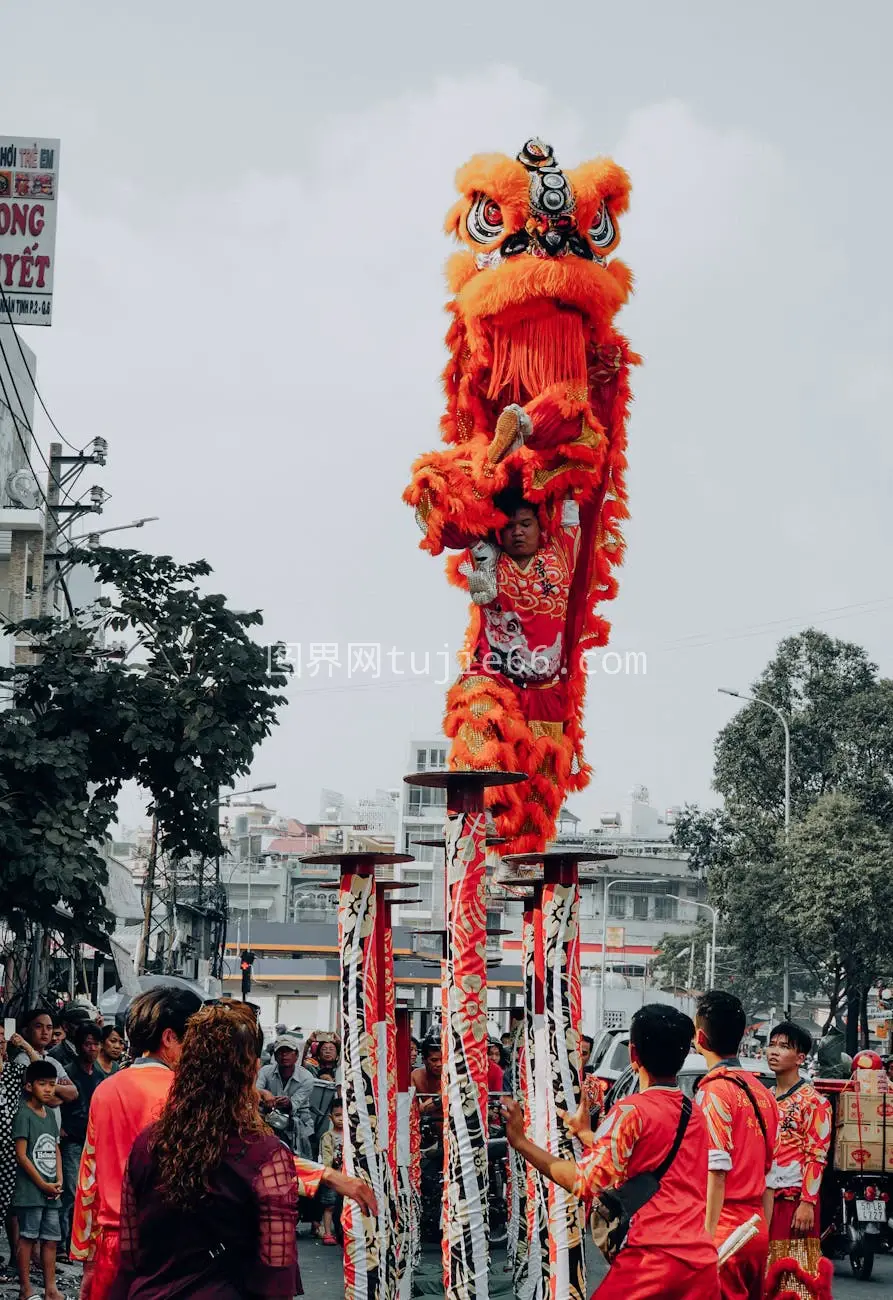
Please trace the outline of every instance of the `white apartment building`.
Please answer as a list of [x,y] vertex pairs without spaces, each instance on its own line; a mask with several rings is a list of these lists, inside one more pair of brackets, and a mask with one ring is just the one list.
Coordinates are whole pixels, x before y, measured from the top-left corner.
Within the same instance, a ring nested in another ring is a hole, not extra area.
[[[0,387],[0,615],[13,620],[38,616],[41,611],[43,575],[44,511],[34,476],[28,464],[27,450],[37,465],[29,428],[34,422],[34,390],[10,325],[0,322],[0,333],[7,364],[0,353],[0,373],[11,406],[7,403]],[[16,646],[11,637],[0,637],[0,663],[6,665],[13,661]],[[24,342],[23,350],[32,374],[36,374],[36,357]],[[25,408],[24,414],[15,393],[17,392]]]
[[[421,840],[442,839],[446,809],[446,791],[441,789],[411,786],[404,783],[400,792],[395,851],[410,854],[416,862],[399,867],[399,877],[417,886],[418,903],[394,909],[401,925],[418,929],[439,929],[444,927],[444,900],[445,896],[444,857],[442,849],[417,843]],[[407,772],[444,771],[447,766],[448,741],[442,736],[432,738],[413,738],[410,742]]]

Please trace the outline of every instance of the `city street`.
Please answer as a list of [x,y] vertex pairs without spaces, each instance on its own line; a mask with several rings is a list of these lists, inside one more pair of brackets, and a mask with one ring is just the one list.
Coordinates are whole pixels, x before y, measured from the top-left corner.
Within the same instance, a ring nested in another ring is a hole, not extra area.
[[[341,1251],[310,1238],[305,1225],[299,1237],[299,1258],[305,1295],[323,1296],[328,1300],[343,1300],[344,1293]],[[893,1256],[881,1256],[877,1260],[871,1282],[854,1281],[845,1260],[837,1263],[833,1292],[834,1300],[893,1300]],[[494,1251],[491,1275],[491,1299],[507,1300],[511,1295],[509,1275],[504,1271],[505,1255],[503,1251]],[[59,1271],[59,1287],[70,1300],[77,1296],[81,1269],[73,1267],[61,1267]],[[605,1274],[605,1264],[591,1247],[587,1253],[589,1294]],[[436,1287],[438,1253],[432,1249],[426,1252],[427,1269],[425,1274],[432,1279],[424,1291],[418,1290],[415,1295],[443,1295]],[[14,1300],[18,1295],[18,1285],[8,1280],[0,1284],[0,1300]]]
[[[324,1294],[327,1300],[340,1300],[343,1296],[343,1279],[339,1252],[305,1236],[303,1229],[299,1244],[299,1255],[305,1292],[309,1295]],[[880,1256],[876,1262],[873,1277],[869,1283],[853,1280],[846,1260],[837,1262],[833,1292],[834,1300],[893,1300],[893,1256]],[[512,1291],[507,1287],[508,1275],[503,1272],[504,1252],[494,1252],[491,1278],[493,1283],[492,1296],[510,1296]],[[587,1254],[589,1292],[591,1293],[606,1271],[604,1263],[591,1247]],[[437,1294],[432,1291],[425,1294]]]

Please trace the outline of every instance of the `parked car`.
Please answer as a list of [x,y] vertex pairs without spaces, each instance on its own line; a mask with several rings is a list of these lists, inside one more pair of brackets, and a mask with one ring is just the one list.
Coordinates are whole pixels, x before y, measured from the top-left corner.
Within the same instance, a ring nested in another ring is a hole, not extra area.
[[[627,1065],[614,1082],[606,1097],[605,1108],[606,1112],[618,1101],[637,1093],[639,1085],[638,1074],[631,1065]],[[681,1088],[686,1095],[693,1097],[697,1080],[705,1074],[707,1069],[705,1059],[698,1053],[689,1053],[678,1075],[678,1080]],[[774,1087],[775,1077],[764,1059],[742,1058],[740,1063],[743,1071],[751,1073],[768,1088]],[[627,1060],[628,1058],[628,1035],[627,1040]]]
[[605,1080],[610,1084],[614,1084],[629,1067],[629,1035],[628,1031],[613,1033],[610,1040],[605,1043],[600,1057],[593,1070],[596,1076]]

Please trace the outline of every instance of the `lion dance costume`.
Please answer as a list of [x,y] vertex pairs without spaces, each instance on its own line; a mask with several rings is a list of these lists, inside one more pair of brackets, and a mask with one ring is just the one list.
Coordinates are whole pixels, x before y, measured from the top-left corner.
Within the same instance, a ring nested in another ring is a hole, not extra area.
[[[447,265],[452,320],[447,337],[450,358],[444,376],[448,405],[440,427],[448,448],[420,458],[405,496],[425,533],[421,546],[435,556],[450,548],[465,552],[447,563],[450,579],[470,592],[473,602],[462,673],[448,694],[445,729],[452,742],[449,765],[454,769],[525,771],[528,780],[487,793],[498,832],[508,840],[505,852],[539,851],[552,836],[565,796],[586,786],[590,772],[582,753],[587,650],[606,644],[609,628],[598,607],[617,593],[613,569],[622,559],[621,521],[627,516],[624,479],[629,366],[638,360],[613,322],[631,292],[631,273],[621,261],[609,258],[619,241],[617,219],[627,208],[630,180],[611,160],[598,159],[564,173],[543,141],[531,139],[515,159],[499,154],[475,156],[456,176],[462,196],[447,218],[446,227],[466,246]],[[518,564],[497,545],[512,497],[535,508],[541,532],[539,547],[527,566]]]

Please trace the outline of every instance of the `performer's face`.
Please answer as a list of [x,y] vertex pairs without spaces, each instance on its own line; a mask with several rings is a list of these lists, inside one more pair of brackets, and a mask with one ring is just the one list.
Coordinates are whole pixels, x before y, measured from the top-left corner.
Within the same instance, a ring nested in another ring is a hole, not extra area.
[[433,1052],[425,1057],[425,1067],[428,1073],[432,1077],[440,1077],[442,1070],[442,1054],[439,1052]]
[[785,1073],[801,1066],[805,1060],[805,1054],[799,1051],[795,1044],[790,1043],[785,1035],[777,1035],[771,1039],[766,1054],[768,1065],[775,1074]]
[[529,558],[535,554],[540,544],[540,526],[535,512],[527,506],[522,506],[511,516],[500,537],[501,546],[508,555],[515,559]]

